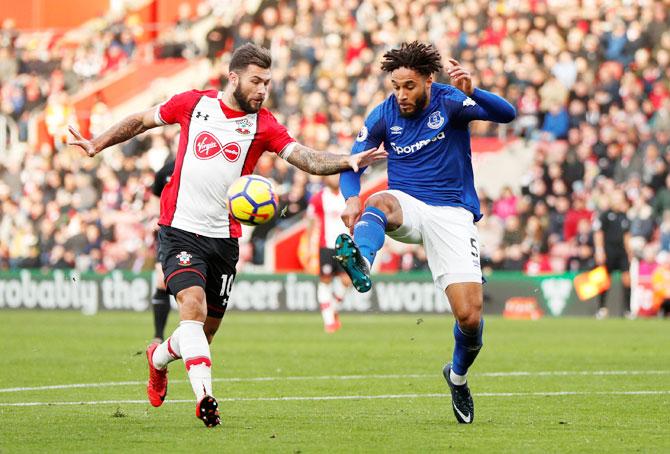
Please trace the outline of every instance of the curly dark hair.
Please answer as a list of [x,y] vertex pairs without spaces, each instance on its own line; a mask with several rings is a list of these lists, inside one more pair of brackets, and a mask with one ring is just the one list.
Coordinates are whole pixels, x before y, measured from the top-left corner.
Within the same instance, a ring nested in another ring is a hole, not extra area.
[[433,45],[416,41],[409,43],[402,43],[400,48],[393,49],[385,53],[381,65],[382,70],[389,73],[401,67],[405,67],[413,70],[425,76],[429,76],[434,73],[441,71],[443,68],[439,51]]

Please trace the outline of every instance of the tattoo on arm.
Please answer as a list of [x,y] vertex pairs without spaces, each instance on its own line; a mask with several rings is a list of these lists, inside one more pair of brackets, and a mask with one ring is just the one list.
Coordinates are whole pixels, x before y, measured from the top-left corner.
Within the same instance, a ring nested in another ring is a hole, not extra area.
[[143,123],[143,113],[136,113],[127,117],[109,128],[97,137],[93,139],[96,149],[101,150],[116,144],[121,143],[144,132],[151,128]]
[[348,161],[348,156],[331,153],[323,151],[317,151],[300,144],[296,144],[296,146],[288,157],[287,162],[308,173],[316,175],[328,175],[338,173],[351,167]]

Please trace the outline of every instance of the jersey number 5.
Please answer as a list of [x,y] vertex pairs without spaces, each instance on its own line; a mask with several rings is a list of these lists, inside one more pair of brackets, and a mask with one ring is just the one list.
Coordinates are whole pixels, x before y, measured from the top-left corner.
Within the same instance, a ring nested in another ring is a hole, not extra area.
[[471,255],[476,258],[479,257],[478,248],[477,242],[475,238],[471,238],[470,241],[471,246],[472,250],[471,251]]

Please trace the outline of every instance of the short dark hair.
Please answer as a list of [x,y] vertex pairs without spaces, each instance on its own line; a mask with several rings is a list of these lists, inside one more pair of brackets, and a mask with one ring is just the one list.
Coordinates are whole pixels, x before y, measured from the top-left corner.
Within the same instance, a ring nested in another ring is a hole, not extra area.
[[443,68],[440,52],[432,45],[416,41],[409,43],[402,43],[400,48],[393,49],[385,53],[381,65],[382,70],[389,73],[401,67],[405,67],[413,70],[425,76],[429,76],[434,73],[441,71]]
[[245,70],[250,65],[255,65],[264,69],[269,69],[271,66],[272,60],[270,52],[267,48],[262,47],[252,43],[246,43],[235,50],[232,56],[229,66],[229,70],[237,72]]

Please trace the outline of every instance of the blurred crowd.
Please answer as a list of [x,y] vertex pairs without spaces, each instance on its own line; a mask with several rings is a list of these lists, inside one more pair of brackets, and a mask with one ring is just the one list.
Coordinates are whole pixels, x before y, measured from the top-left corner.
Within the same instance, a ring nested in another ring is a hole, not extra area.
[[[606,1],[503,0],[499,1],[365,0],[261,1],[257,8],[224,9],[219,2],[205,2],[195,11],[184,10],[168,40],[158,46],[166,56],[200,56],[211,61],[211,72],[203,88],[223,88],[231,50],[248,40],[270,48],[273,55],[273,85],[267,105],[298,140],[314,148],[346,153],[369,111],[391,91],[379,66],[382,53],[402,41],[420,40],[434,43],[445,58],[454,57],[471,70],[475,85],[502,95],[517,107],[518,119],[505,127],[477,121],[471,127],[472,135],[518,138],[534,151],[534,160],[522,183],[495,194],[480,189],[483,217],[480,223],[483,262],[487,268],[517,270],[533,273],[588,269],[594,265],[594,222],[597,213],[607,209],[614,194],[631,221],[632,252],[650,257],[670,248],[670,39],[670,0]],[[145,227],[155,220],[158,207],[149,190],[153,174],[174,151],[177,131],[167,127],[102,154],[98,160],[83,160],[76,150],[55,151],[59,140],[28,151],[20,161],[0,161],[0,263],[4,266],[76,266],[81,269],[148,268],[153,260],[153,236]],[[9,25],[0,34],[0,99],[3,113],[19,123],[54,96],[64,96],[108,70],[111,47],[122,54],[118,64],[138,53],[128,18],[104,26],[83,45],[62,49],[36,37],[33,45]],[[276,181],[285,215],[270,225],[254,229],[241,254],[245,262],[263,264],[263,246],[271,229],[283,229],[302,217],[310,196],[321,187],[320,179],[297,171],[272,155],[263,155],[256,171]],[[388,242],[378,260],[378,271],[427,269],[423,249]],[[202,49],[184,37],[197,21],[214,17],[215,24],[207,33]],[[28,65],[33,59],[50,65]]]

